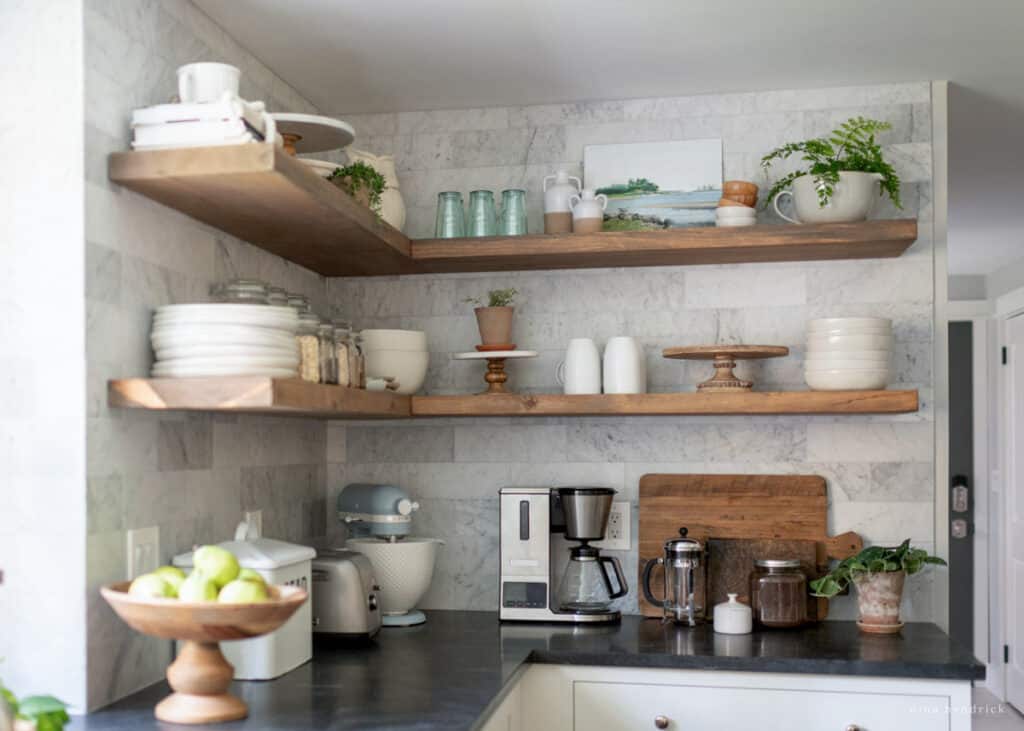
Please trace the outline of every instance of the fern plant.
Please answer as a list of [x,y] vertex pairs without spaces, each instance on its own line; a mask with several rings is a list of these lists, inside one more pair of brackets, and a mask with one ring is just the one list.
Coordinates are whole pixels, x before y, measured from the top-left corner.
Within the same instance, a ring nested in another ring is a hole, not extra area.
[[765,207],[781,191],[789,187],[795,179],[804,175],[812,175],[820,207],[828,204],[832,197],[841,172],[860,172],[877,173],[882,176],[880,195],[887,194],[898,208],[902,208],[900,196],[900,182],[892,165],[884,160],[881,148],[875,139],[878,133],[892,128],[890,123],[861,117],[854,117],[843,123],[826,137],[816,138],[802,142],[786,144],[773,150],[762,158],[761,164],[766,174],[775,160],[787,159],[795,154],[800,154],[803,161],[809,163],[809,167],[785,175],[775,183],[764,202]]

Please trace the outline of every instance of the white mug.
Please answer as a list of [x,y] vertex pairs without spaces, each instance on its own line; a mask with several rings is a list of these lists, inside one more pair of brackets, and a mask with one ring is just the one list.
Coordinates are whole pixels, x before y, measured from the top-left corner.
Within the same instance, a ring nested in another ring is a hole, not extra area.
[[646,393],[646,364],[643,350],[634,338],[625,336],[612,337],[606,345],[603,360],[603,377],[604,393],[609,394]]
[[565,360],[559,363],[556,372],[556,377],[565,394],[601,394],[601,366],[600,355],[594,341],[588,338],[576,338],[569,341],[566,353]]
[[177,69],[179,98],[182,103],[200,103],[215,102],[226,96],[237,99],[239,92],[240,70],[236,67],[228,64],[208,62],[186,64]]

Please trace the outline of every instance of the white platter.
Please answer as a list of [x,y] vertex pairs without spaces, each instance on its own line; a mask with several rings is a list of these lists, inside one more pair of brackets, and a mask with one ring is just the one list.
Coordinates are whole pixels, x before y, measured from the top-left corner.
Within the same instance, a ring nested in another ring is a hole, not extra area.
[[214,344],[181,345],[157,348],[155,352],[158,360],[164,360],[188,358],[225,357],[298,357],[298,345],[293,341],[292,345],[288,347],[248,345]]
[[152,373],[153,377],[182,378],[216,376],[256,376],[286,378],[295,377],[298,373],[297,368],[247,367],[215,366],[163,367],[159,363],[153,366]]
[[264,305],[222,304],[210,305],[179,305],[159,308],[153,318],[154,325],[166,326],[220,324],[257,326],[295,331],[298,325],[298,313],[290,307],[279,307]]
[[344,148],[353,142],[355,135],[353,128],[346,122],[326,116],[296,113],[274,113],[270,115],[275,121],[278,133],[283,134],[299,135],[295,148],[297,153],[313,153]]
[[480,352],[476,351],[457,353],[453,354],[452,358],[456,360],[482,360],[498,358],[513,359],[533,358],[538,356],[538,351],[526,350],[506,350],[504,351],[490,351]]
[[299,364],[299,355],[285,355],[283,356],[215,357],[194,357],[167,359],[161,359],[156,362],[162,368],[183,368],[214,366],[235,367],[251,367],[294,368]]
[[266,328],[232,326],[223,325],[188,328],[153,329],[150,340],[155,350],[167,347],[174,347],[202,345],[251,345],[286,349],[293,346],[296,337],[289,333]]

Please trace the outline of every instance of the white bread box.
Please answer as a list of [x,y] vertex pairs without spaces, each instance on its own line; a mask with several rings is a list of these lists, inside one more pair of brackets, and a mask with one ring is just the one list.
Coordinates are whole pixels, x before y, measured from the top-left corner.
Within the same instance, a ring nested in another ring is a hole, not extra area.
[[[269,680],[280,676],[312,659],[312,598],[311,563],[316,554],[314,548],[265,538],[256,539],[229,541],[217,544],[234,554],[243,568],[253,569],[260,573],[268,584],[299,586],[310,593],[310,597],[285,624],[272,633],[257,638],[220,643],[225,658],[234,666],[234,679],[239,680]],[[187,572],[193,567],[192,552],[174,556],[173,564]]]

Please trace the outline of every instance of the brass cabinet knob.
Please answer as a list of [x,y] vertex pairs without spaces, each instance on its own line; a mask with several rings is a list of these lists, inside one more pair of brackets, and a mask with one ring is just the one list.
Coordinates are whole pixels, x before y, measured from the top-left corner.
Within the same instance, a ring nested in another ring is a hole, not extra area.
[[654,719],[654,724],[657,729],[666,729],[669,727],[670,721],[667,717],[660,715]]

